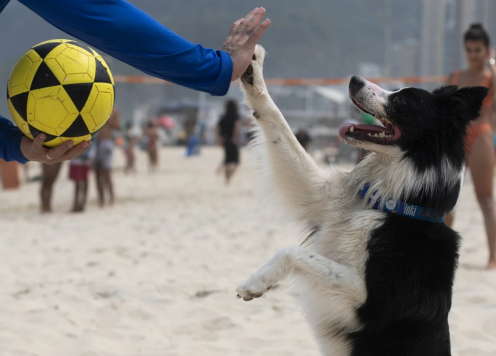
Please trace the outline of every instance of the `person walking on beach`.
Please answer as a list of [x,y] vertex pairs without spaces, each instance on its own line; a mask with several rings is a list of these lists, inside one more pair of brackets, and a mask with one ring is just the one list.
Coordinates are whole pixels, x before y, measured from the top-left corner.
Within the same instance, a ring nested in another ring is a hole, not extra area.
[[114,147],[113,131],[121,129],[120,120],[120,115],[118,109],[114,109],[107,123],[102,128],[95,139],[96,153],[94,163],[99,205],[102,207],[105,205],[105,196],[107,191],[109,198],[109,204],[113,206],[114,200],[114,189],[112,177],[112,162]]
[[[191,89],[207,92],[213,95],[224,96],[229,89],[231,81],[238,80],[250,64],[256,44],[270,24],[270,20],[261,21],[265,14],[265,9],[257,7],[244,18],[233,23],[221,50],[215,51],[190,42],[174,33],[150,16],[124,0],[103,1],[83,0],[18,0],[24,5],[59,29],[113,57],[146,73]],[[46,136],[40,133],[33,141],[28,138],[6,118],[0,116],[0,157],[6,161],[17,161],[21,163],[36,161],[52,165],[76,157],[89,147],[90,142],[83,142],[73,147],[73,141],[68,141],[55,148],[50,149],[43,146]],[[60,166],[47,170],[47,180],[42,193],[44,197],[49,197]],[[0,13],[6,7],[10,0],[0,0]],[[49,199],[44,198],[45,204],[44,209],[50,210]]]
[[126,165],[124,169],[124,173],[136,173],[135,162],[135,154],[134,149],[137,141],[137,137],[134,131],[131,123],[128,123],[124,136],[125,141],[123,149],[126,160]]
[[157,171],[158,167],[158,151],[157,142],[159,138],[156,125],[152,122],[149,122],[148,126],[145,132],[147,139],[147,150],[149,162],[149,172],[153,172]]
[[[465,51],[468,65],[467,69],[456,71],[449,76],[448,84],[461,87],[476,86],[484,86],[489,88],[489,93],[483,103],[479,118],[469,126],[466,142],[467,149],[466,166],[470,170],[478,202],[483,214],[489,250],[489,257],[487,269],[496,269],[496,215],[493,193],[494,166],[496,161],[491,127],[490,122],[493,113],[496,90],[496,71],[494,55],[490,48],[490,38],[481,24],[472,24],[464,37]],[[450,213],[446,219],[446,224],[451,227],[454,220],[454,214]]]
[[69,178],[75,182],[75,190],[73,207],[72,212],[84,212],[87,200],[88,184],[88,178],[96,152],[95,153],[96,147],[93,145],[79,156],[70,161]]
[[42,178],[40,195],[41,197],[41,213],[52,213],[52,205],[53,187],[56,181],[62,165],[62,162],[58,162],[54,164],[42,164]]
[[238,105],[236,101],[231,99],[226,102],[225,107],[225,112],[220,119],[217,126],[217,141],[219,145],[223,146],[224,150],[224,159],[222,168],[224,172],[226,185],[229,184],[239,164],[239,149],[240,123],[240,117],[238,109]]

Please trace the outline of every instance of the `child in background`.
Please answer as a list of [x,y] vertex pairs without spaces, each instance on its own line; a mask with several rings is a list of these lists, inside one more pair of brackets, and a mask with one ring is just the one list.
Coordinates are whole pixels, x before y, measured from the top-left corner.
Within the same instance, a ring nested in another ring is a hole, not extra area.
[[88,178],[94,159],[96,151],[95,145],[91,145],[84,153],[70,161],[69,176],[70,179],[75,181],[75,191],[74,202],[72,212],[80,212],[84,211],[86,203],[87,198],[88,184]]

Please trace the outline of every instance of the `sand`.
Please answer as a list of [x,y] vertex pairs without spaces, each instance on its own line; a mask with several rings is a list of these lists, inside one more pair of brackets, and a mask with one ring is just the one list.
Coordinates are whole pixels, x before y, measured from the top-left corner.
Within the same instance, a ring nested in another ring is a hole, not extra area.
[[[217,148],[204,149],[200,157],[185,159],[181,149],[162,149],[160,171],[154,174],[147,173],[145,158],[140,152],[137,175],[125,175],[119,171],[115,173],[117,200],[115,206],[103,209],[97,208],[95,189],[92,183],[88,208],[84,214],[70,214],[73,184],[67,178],[67,163],[57,183],[53,215],[39,215],[38,210],[38,183],[30,183],[15,191],[0,191],[0,356],[38,356],[225,355],[278,356],[319,354],[309,330],[284,281],[260,299],[247,303],[236,299],[235,287],[271,257],[278,248],[297,242],[298,233],[278,220],[276,211],[261,208],[256,202],[253,191],[253,160],[249,153],[242,152],[243,163],[231,186],[226,188],[214,172],[221,159],[221,152]],[[472,186],[469,181],[464,187],[455,227],[464,237],[450,320],[454,356],[496,356],[496,272],[482,271],[487,255],[482,219],[474,198]],[[116,166],[122,167],[123,155],[117,151]],[[30,175],[40,168],[32,163]]]

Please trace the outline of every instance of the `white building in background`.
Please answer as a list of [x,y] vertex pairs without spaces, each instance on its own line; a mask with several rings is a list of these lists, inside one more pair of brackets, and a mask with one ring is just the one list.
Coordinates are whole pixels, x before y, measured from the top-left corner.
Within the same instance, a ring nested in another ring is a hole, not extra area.
[[401,42],[397,42],[392,46],[391,61],[392,65],[391,74],[394,77],[402,77],[400,76],[411,77],[416,76],[418,72],[418,47],[419,41],[414,38],[408,38]]
[[374,78],[381,77],[382,75],[382,69],[380,65],[375,63],[365,62],[360,62],[358,65],[358,75],[367,78]]
[[422,0],[422,6],[420,44],[419,74],[422,76],[435,76],[444,74],[444,35],[446,7],[446,0]]

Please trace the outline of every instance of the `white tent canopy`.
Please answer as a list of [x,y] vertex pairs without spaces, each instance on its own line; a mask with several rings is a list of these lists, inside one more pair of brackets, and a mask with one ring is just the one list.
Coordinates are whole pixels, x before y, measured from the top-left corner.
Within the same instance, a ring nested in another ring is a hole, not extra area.
[[320,86],[313,86],[312,89],[315,93],[319,94],[327,99],[328,99],[338,104],[342,104],[346,102],[348,96],[341,91],[332,88]]

